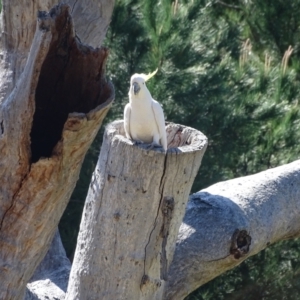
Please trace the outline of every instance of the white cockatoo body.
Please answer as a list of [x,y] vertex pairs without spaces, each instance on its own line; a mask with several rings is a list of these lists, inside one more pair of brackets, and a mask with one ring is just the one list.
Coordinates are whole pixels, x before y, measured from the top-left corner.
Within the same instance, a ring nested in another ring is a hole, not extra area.
[[141,74],[134,74],[131,78],[129,94],[129,103],[125,106],[124,113],[124,126],[127,139],[128,138],[140,142],[151,144],[151,147],[156,146],[162,146],[165,151],[167,150],[167,144],[165,124],[165,120],[162,107],[158,102],[154,100],[146,86],[145,82],[153,76],[156,72],[156,71],[149,75]]

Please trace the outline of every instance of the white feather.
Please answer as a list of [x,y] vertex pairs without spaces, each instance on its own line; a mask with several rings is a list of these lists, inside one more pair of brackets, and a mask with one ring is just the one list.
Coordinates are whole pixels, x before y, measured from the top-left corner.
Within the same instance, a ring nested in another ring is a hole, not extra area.
[[129,139],[131,139],[130,130],[130,123],[131,107],[129,102],[125,107],[124,112],[124,126],[126,137]]
[[164,149],[165,150],[167,150],[167,142],[165,124],[165,120],[163,110],[161,106],[158,102],[153,99],[152,100],[152,108],[155,118],[159,133],[160,141],[160,143]]
[[[161,105],[153,99],[145,83],[145,74],[135,74],[131,77],[131,81],[129,93],[129,103],[125,106],[124,113],[124,125],[126,137],[140,142],[148,143],[153,145],[157,144],[162,146],[165,151],[167,150],[167,143],[164,114]],[[139,91],[135,93],[134,90],[134,84],[139,86]]]

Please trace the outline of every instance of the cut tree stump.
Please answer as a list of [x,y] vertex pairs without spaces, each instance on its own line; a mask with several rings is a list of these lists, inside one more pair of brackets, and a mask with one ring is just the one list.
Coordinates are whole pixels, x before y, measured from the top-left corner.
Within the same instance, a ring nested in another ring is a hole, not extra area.
[[166,154],[162,149],[148,151],[146,145],[136,145],[125,137],[123,125],[123,121],[117,121],[112,123],[107,127],[97,166],[92,178],[83,213],[76,251],[71,271],[66,299],[70,300],[77,299],[161,299],[167,278],[168,270],[175,248],[175,243],[185,210],[190,190],[201,163],[207,144],[207,139],[202,133],[191,128],[175,124],[167,125],[168,150]]

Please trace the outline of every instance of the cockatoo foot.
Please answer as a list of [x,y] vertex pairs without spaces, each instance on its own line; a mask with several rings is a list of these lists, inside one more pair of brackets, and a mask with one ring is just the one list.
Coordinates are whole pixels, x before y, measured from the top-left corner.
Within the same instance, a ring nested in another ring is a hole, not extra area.
[[162,146],[158,144],[154,143],[152,143],[148,145],[147,146],[146,148],[150,150],[154,149],[155,148],[162,148]]
[[134,145],[138,145],[143,144],[143,142],[138,140],[133,140]]

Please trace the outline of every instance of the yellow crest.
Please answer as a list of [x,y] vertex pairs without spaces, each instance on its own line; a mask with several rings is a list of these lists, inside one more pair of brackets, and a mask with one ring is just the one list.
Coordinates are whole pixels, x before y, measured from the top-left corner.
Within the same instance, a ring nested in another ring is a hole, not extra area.
[[143,77],[145,81],[147,81],[151,78],[157,73],[158,69],[155,70],[155,71],[146,75],[147,74],[143,74]]

